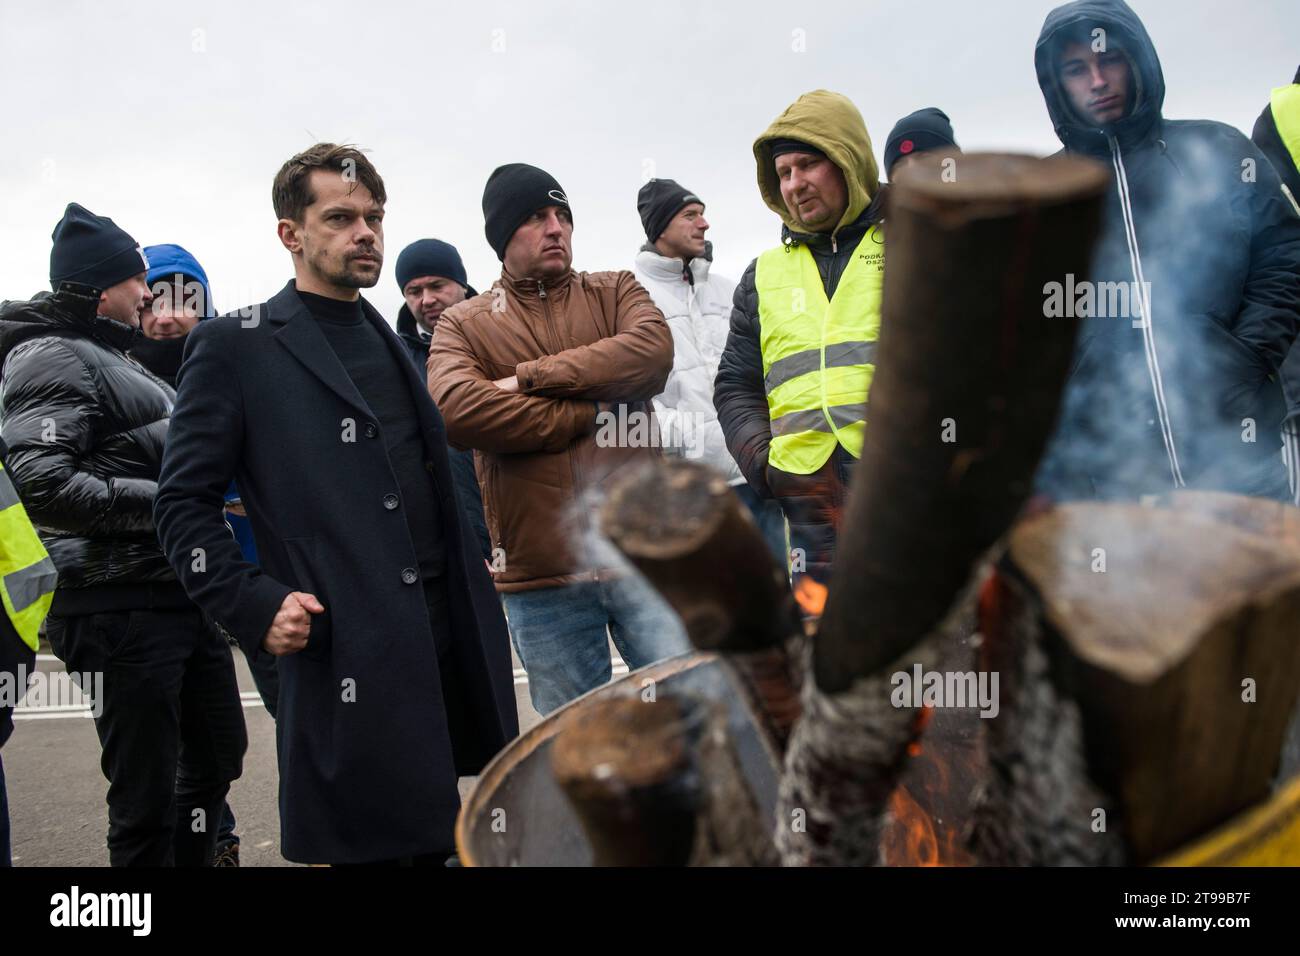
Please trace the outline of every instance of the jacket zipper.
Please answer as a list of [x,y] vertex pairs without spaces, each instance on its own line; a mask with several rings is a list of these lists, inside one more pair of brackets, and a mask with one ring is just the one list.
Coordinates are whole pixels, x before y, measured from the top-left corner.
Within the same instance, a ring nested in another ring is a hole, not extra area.
[[1175,488],[1185,485],[1173,435],[1154,338],[1154,329],[1137,238],[1126,172],[1117,138],[1112,135],[1108,137],[1116,179],[1130,260],[1130,265],[1142,314],[1142,327],[1144,350],[1158,418]]
[[[557,352],[561,350],[558,335],[549,306],[548,297],[542,279],[537,279],[537,286],[538,295],[542,303],[545,320],[552,338],[552,346]],[[569,460],[571,476],[574,484],[575,497],[581,493],[582,487],[580,479],[581,472],[574,449],[575,443],[571,443],[566,450]],[[595,579],[599,582],[599,571],[595,570]]]

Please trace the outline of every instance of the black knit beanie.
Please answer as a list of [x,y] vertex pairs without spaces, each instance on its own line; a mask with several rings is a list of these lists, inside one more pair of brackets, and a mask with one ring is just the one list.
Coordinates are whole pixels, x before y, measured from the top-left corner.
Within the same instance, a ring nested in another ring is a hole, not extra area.
[[951,122],[946,114],[937,108],[930,107],[915,111],[899,120],[890,133],[885,146],[885,170],[887,175],[897,161],[906,155],[947,147],[957,147]]
[[500,260],[504,261],[504,252],[511,238],[520,225],[537,210],[548,206],[559,205],[572,212],[567,196],[557,181],[548,173],[536,167],[519,162],[498,167],[487,180],[482,200],[487,241]]
[[129,278],[147,272],[148,262],[138,242],[107,217],[98,216],[76,203],[70,203],[52,234],[53,243],[50,256],[50,287],[56,291],[61,282],[73,282],[88,286],[100,292]]
[[671,179],[651,179],[642,186],[638,193],[637,207],[648,241],[652,243],[657,240],[672,220],[685,206],[696,203],[703,205],[703,200]]

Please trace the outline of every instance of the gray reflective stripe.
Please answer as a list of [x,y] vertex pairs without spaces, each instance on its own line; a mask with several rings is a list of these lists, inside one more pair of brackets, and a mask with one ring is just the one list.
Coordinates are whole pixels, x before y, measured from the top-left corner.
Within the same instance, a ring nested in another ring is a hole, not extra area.
[[[791,412],[770,422],[773,438],[800,432],[815,431],[829,432],[833,429],[820,408],[815,410]],[[856,403],[830,407],[831,419],[837,427],[844,427],[866,420],[867,403]]]
[[57,583],[57,570],[52,560],[47,557],[34,564],[6,575],[4,579],[4,587],[10,598],[15,612],[20,612],[35,602],[43,595],[55,590]]
[[776,419],[771,422],[771,430],[774,438],[786,435],[809,431],[822,431],[827,432],[831,430],[830,425],[820,409],[815,410],[791,412]]
[[[808,349],[782,358],[773,363],[765,378],[765,386],[768,393],[788,380],[821,369],[821,353],[819,349]],[[877,342],[853,341],[833,344],[825,347],[827,368],[842,367],[873,363]]]
[[826,367],[840,367],[874,363],[877,342],[856,341],[838,343],[826,346]]
[[849,405],[831,406],[830,411],[832,420],[837,427],[845,427],[856,423],[866,421],[867,403],[863,402]]
[[0,512],[14,505],[19,503],[20,500],[17,494],[16,489],[9,477],[3,470],[0,470]]
[[774,362],[764,379],[766,391],[770,392],[778,386],[796,377],[820,369],[820,349],[811,349],[786,356]]

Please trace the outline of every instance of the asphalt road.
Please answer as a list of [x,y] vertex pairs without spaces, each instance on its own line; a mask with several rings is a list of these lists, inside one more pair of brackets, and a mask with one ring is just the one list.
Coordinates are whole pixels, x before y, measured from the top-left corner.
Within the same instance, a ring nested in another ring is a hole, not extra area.
[[[3,751],[11,820],[14,866],[108,866],[106,782],[99,766],[100,749],[93,722],[86,710],[54,710],[47,706],[30,707],[30,700],[20,706],[15,719],[15,731]],[[274,723],[258,697],[242,653],[233,652],[249,738],[242,777],[233,784],[229,800],[237,821],[236,831],[241,840],[241,864],[245,866],[292,866],[280,855]],[[522,731],[540,720],[529,701],[526,676],[515,659],[515,688]],[[37,669],[48,673],[64,669],[43,645]],[[461,780],[462,797],[468,793],[474,778]],[[616,676],[626,670],[616,658]]]

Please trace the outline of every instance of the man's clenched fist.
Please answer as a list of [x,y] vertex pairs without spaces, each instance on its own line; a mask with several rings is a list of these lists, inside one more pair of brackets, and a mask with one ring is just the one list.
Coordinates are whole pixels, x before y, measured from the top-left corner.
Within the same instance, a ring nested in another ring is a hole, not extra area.
[[311,625],[311,615],[322,613],[325,609],[315,596],[309,593],[295,591],[286,596],[262,642],[263,649],[277,657],[301,651],[307,644]]

